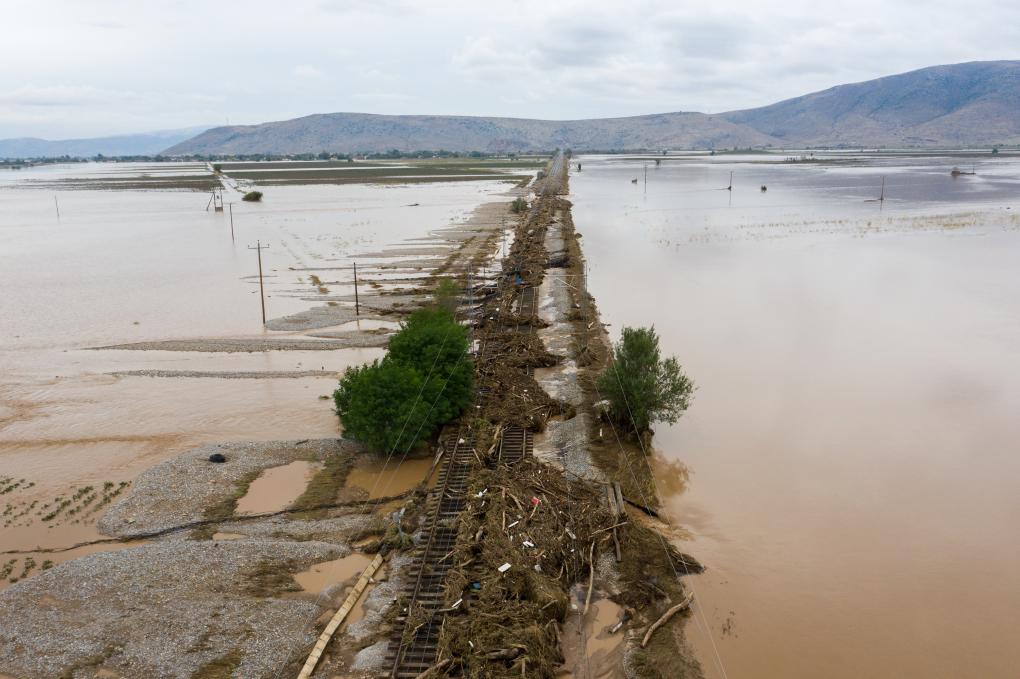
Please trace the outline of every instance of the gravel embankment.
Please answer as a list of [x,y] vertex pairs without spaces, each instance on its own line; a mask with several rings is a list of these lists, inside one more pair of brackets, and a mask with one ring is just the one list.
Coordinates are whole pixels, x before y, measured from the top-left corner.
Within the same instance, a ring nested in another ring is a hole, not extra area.
[[94,554],[64,564],[12,586],[0,596],[0,672],[26,679],[41,679],[61,676],[94,677],[100,668],[116,672],[116,676],[161,679],[188,679],[207,663],[237,652],[239,663],[233,676],[255,679],[275,677],[291,656],[312,643],[317,635],[313,620],[322,612],[309,596],[284,598],[272,590],[253,594],[250,590],[254,570],[294,573],[310,564],[346,556],[348,547],[324,543],[258,539],[210,542],[160,542],[120,551]]
[[[355,455],[363,450],[357,443],[343,439],[318,439],[299,442],[287,441],[222,443],[202,447],[182,454],[146,470],[134,482],[129,493],[109,509],[98,522],[99,531],[109,535],[123,537],[149,532],[203,519],[206,508],[233,494],[242,478],[254,472],[304,459],[322,460],[331,455]],[[222,453],[228,461],[219,464],[208,462],[212,453]]]

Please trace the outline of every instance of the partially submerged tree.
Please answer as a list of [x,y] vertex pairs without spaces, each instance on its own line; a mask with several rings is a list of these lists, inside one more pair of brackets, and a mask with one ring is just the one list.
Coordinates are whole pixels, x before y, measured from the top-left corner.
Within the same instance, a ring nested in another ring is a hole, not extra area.
[[635,328],[623,327],[621,341],[614,345],[612,361],[599,377],[597,387],[602,396],[609,401],[609,417],[632,430],[640,436],[649,431],[653,422],[675,423],[689,406],[695,387],[693,382],[684,374],[680,365],[674,357],[661,359],[658,337],[653,328]]

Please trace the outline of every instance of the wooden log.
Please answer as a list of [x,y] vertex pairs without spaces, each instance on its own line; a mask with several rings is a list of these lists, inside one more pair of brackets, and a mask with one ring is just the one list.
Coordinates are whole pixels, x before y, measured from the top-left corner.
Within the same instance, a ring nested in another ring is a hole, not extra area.
[[595,574],[593,558],[594,552],[595,542],[594,540],[591,544],[589,556],[590,578],[586,596],[583,614],[587,614],[590,604],[593,588]]
[[645,634],[641,643],[641,648],[645,647],[656,630],[667,622],[677,613],[689,607],[693,599],[693,594],[688,594],[684,601],[670,608],[656,621],[649,627]]
[[611,512],[614,518],[618,517],[620,512],[616,499],[614,490],[609,484],[605,484],[605,488],[608,504]]
[[308,679],[312,674],[321,656],[333,635],[346,618],[350,611],[360,598],[372,577],[383,563],[383,555],[377,554],[373,561],[369,564],[340,608],[331,619],[317,641],[298,676],[298,679]]
[[452,660],[448,658],[433,665],[416,676],[415,679],[426,679],[451,664]]
[[617,516],[622,516],[626,514],[626,512],[622,490],[620,483],[614,481],[613,483],[614,495],[616,500],[617,512],[618,510]]

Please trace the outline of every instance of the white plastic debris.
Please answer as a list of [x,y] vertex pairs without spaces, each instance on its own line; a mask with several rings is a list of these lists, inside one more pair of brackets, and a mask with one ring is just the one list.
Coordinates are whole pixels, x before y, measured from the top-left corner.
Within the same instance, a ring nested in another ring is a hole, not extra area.
[[498,567],[498,571],[501,573],[505,573],[506,572],[511,568],[511,564],[508,562]]
[[534,543],[528,540],[523,540],[522,544],[527,547],[535,547]]

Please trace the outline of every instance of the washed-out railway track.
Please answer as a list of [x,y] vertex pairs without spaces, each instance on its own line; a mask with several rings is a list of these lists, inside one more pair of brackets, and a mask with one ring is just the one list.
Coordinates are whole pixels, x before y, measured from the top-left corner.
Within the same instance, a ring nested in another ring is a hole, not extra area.
[[[388,676],[392,679],[414,679],[437,663],[438,644],[446,612],[443,607],[446,576],[455,565],[450,557],[456,543],[461,513],[467,504],[466,496],[471,469],[478,459],[470,426],[462,425],[455,435],[444,439],[445,461],[436,484],[427,500],[424,537],[416,549],[403,594],[407,602],[392,632],[387,660],[391,667]],[[538,290],[534,286],[520,283],[518,262],[506,261],[498,290],[510,284],[517,288],[517,323],[504,327],[503,332],[524,333],[536,331],[531,321],[538,311]],[[496,464],[514,464],[533,452],[533,433],[518,425],[509,425],[500,432]],[[503,397],[498,388],[481,387],[476,394],[476,405]],[[564,167],[562,154],[554,159],[553,172],[562,172]],[[544,198],[555,194],[544,187],[540,195]],[[483,337],[479,355],[486,352],[486,343]],[[531,215],[537,215],[537,206],[533,204]],[[532,368],[523,369],[531,376]]]

